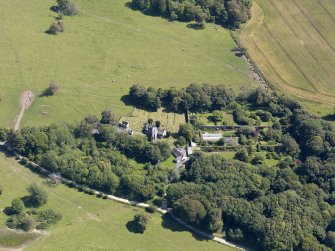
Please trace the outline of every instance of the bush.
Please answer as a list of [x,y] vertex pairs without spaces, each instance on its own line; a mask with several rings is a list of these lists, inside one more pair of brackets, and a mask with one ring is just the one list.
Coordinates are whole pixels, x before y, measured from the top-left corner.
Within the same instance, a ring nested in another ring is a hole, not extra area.
[[239,149],[236,153],[234,157],[236,159],[247,163],[248,161],[249,163],[249,154],[247,150],[245,149],[247,148],[243,148]]
[[252,164],[255,165],[259,165],[264,164],[265,159],[264,157],[260,155],[256,155],[252,160]]
[[156,198],[153,200],[153,204],[158,207],[161,207],[163,204],[164,199],[162,198]]
[[48,34],[56,35],[60,32],[64,32],[64,22],[61,20],[57,20],[57,21],[52,23],[47,31]]
[[155,206],[151,205],[149,207],[145,208],[145,211],[149,213],[153,213],[156,212],[157,208]]
[[35,224],[33,218],[24,214],[20,214],[12,216],[7,220],[7,226],[12,229],[22,229],[20,230],[28,231],[34,228]]
[[25,208],[23,201],[20,199],[13,199],[12,204],[11,202],[10,213],[15,214],[19,214],[23,212]]
[[144,232],[147,228],[148,222],[149,224],[150,217],[148,215],[142,214],[136,214],[134,217],[133,221],[135,230],[137,232],[144,233]]
[[24,157],[20,160],[20,164],[25,166],[26,165],[27,165],[29,161],[28,160],[28,159]]
[[43,222],[42,222],[38,224],[37,223],[36,229],[40,230],[44,230],[47,229],[49,225],[47,223]]
[[47,203],[48,198],[48,194],[40,187],[35,184],[31,184],[27,189],[27,190],[30,194],[29,198],[28,199],[28,204],[35,207],[39,207]]
[[78,14],[79,12],[79,8],[73,3],[69,0],[57,0],[58,6],[59,11],[63,14],[68,16],[72,16]]
[[44,222],[48,224],[55,224],[60,220],[62,219],[62,215],[57,213],[54,211],[50,209],[49,210],[45,210],[38,213],[37,216],[37,221],[42,222]]
[[51,96],[53,95],[58,91],[59,87],[58,83],[54,81],[51,81],[50,85],[49,86],[44,92],[44,96]]

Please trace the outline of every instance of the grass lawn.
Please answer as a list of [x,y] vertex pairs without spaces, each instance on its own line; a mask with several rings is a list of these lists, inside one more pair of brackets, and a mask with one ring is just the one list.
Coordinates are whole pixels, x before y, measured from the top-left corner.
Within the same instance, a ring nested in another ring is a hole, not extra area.
[[[126,224],[131,220],[135,213],[143,212],[143,210],[114,202],[109,200],[104,200],[78,192],[63,185],[58,185],[53,188],[49,187],[44,184],[44,179],[33,173],[28,169],[20,165],[13,159],[4,157],[4,155],[0,153],[0,184],[4,188],[4,192],[1,196],[0,205],[1,208],[8,206],[13,198],[19,198],[27,194],[26,187],[33,182],[40,184],[46,189],[49,195],[49,202],[42,208],[51,208],[62,214],[64,218],[49,230],[50,234],[43,237],[25,250],[226,250],[235,250],[233,249],[201,238],[193,235],[182,227],[169,220],[162,220],[161,215],[157,214],[151,215],[151,221],[147,231],[143,234],[135,234],[128,231]],[[0,213],[0,228],[5,226],[6,215]]]
[[217,154],[227,159],[233,159],[236,153],[235,151],[227,151],[223,152],[214,153],[212,154]]
[[[280,1],[268,0],[256,0],[252,8],[253,18],[245,27],[240,35],[240,42],[247,49],[248,53],[261,71],[270,82],[279,89],[287,93],[306,100],[321,102],[333,107],[335,103],[334,77],[335,71],[335,34],[333,13],[335,13],[335,7],[332,0],[313,1],[305,0],[284,0]],[[311,111],[318,113],[315,108]],[[325,109],[319,108],[320,112]],[[307,108],[312,106],[306,105]]]
[[0,250],[2,245],[2,247],[16,247],[33,240],[38,237],[38,234],[34,233],[17,233],[10,230],[4,229],[0,229]]
[[[199,124],[209,126],[215,125],[215,121],[211,120],[212,113],[198,113],[193,115],[197,116],[196,117]],[[223,121],[225,125],[232,125],[236,124],[234,122],[233,115],[224,111],[219,111],[222,113],[223,117],[223,118],[222,122],[217,123],[217,125],[223,125]]]
[[171,86],[184,87],[191,83],[226,84],[237,91],[242,87],[251,88],[257,84],[250,76],[245,61],[235,56],[231,49],[236,46],[230,36],[228,31],[222,28],[214,29],[212,24],[208,24],[205,30],[198,31],[187,28],[186,23],[170,22],[159,17],[146,16],[125,6],[128,0],[75,0],[82,12],[77,16],[64,18],[65,32],[56,36],[43,33],[48,29],[56,14],[48,9],[55,4],[55,0],[12,0],[10,1],[0,1],[0,14],[1,18],[0,31],[0,57],[3,62],[0,66],[0,125],[12,127],[16,115],[19,111],[19,98],[23,90],[32,90],[36,97],[47,88],[51,80],[58,81],[60,89],[58,93],[51,97],[38,97],[24,117],[22,125],[43,125],[59,121],[78,121],[88,114],[99,114],[105,108],[113,109],[120,117],[132,113],[132,107],[124,105],[120,98],[125,95],[132,84],[139,83],[148,86],[167,88]]

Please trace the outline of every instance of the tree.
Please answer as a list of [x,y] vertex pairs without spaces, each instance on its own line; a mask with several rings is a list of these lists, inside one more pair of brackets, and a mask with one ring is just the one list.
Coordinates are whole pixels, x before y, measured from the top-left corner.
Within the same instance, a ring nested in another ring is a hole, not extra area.
[[236,153],[234,157],[235,159],[245,162],[249,162],[249,154],[246,148],[242,147],[244,148],[239,149]]
[[10,209],[10,213],[15,214],[19,214],[23,212],[25,208],[23,201],[20,199],[13,199],[11,205]]
[[212,233],[216,232],[222,228],[223,226],[222,214],[222,210],[218,208],[211,208],[207,215],[207,227],[208,231]]
[[245,241],[245,238],[242,230],[238,228],[234,229],[229,229],[226,234],[227,239],[238,243],[241,243]]
[[27,189],[27,190],[30,194],[29,198],[29,202],[32,206],[37,207],[39,207],[47,203],[48,198],[48,194],[40,187],[33,183]]
[[292,156],[293,157],[298,157],[299,153],[300,153],[300,149],[298,144],[297,143],[293,138],[288,135],[283,135],[281,141],[281,146],[282,152],[284,152]]
[[181,125],[179,129],[179,134],[189,141],[191,141],[193,137],[193,134],[194,128],[190,123],[186,123],[186,124]]
[[46,96],[53,96],[58,91],[59,87],[58,83],[56,81],[52,80],[50,83],[48,88],[44,91],[43,95]]
[[116,122],[116,115],[110,110],[104,110],[101,114],[101,118],[100,123],[105,124],[115,124]]
[[220,111],[216,110],[214,111],[213,112],[211,118],[215,123],[216,124],[223,121],[224,117],[223,113]]
[[142,214],[136,214],[133,219],[133,221],[136,232],[144,233],[145,229],[146,230],[149,223],[150,217],[148,215]]
[[58,6],[59,11],[63,14],[68,16],[72,16],[78,14],[79,10],[77,6],[69,0],[57,0]]
[[57,20],[57,21],[52,23],[47,31],[48,34],[56,35],[61,32],[64,32],[64,22],[61,20]]
[[335,248],[335,232],[331,231],[328,231],[327,234],[326,241],[326,245],[334,250]]
[[206,212],[204,207],[202,203],[197,200],[184,197],[180,199],[173,203],[173,213],[180,217],[189,223],[196,225],[200,225],[206,215]]
[[7,221],[7,226],[12,229],[20,229],[26,231],[28,231],[34,228],[35,224],[35,222],[33,218],[22,213],[23,214],[19,214],[11,216]]
[[50,209],[46,210],[38,212],[37,217],[39,222],[44,222],[48,224],[55,224],[60,220],[62,219],[62,215],[58,213],[57,213],[53,210]]
[[252,160],[252,164],[255,165],[259,165],[263,164],[265,160],[264,156],[260,155],[255,155],[253,159]]
[[156,121],[155,124],[155,126],[159,128],[161,126],[161,122],[160,121]]

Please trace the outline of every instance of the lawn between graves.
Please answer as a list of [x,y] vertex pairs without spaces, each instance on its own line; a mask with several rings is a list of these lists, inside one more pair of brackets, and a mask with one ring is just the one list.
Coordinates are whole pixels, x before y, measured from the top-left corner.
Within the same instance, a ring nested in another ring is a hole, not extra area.
[[[147,16],[126,6],[128,0],[78,0],[74,1],[82,11],[77,16],[64,18],[65,32],[58,35],[49,35],[45,32],[58,14],[48,9],[55,4],[54,0],[41,1],[37,0],[13,0],[0,2],[0,14],[2,18],[0,26],[0,58],[3,63],[0,67],[0,125],[12,128],[16,116],[19,112],[19,99],[23,91],[30,90],[35,94],[36,99],[23,118],[22,125],[44,125],[52,122],[67,121],[65,122],[77,121],[88,114],[99,114],[104,108],[110,108],[121,117],[132,113],[132,107],[124,104],[121,100],[122,96],[128,93],[129,87],[136,82],[147,86],[167,88],[173,86],[181,88],[193,83],[226,84],[237,91],[242,87],[251,88],[257,84],[250,76],[247,65],[243,59],[238,57],[230,50],[237,46],[230,36],[229,31],[220,27],[207,24],[205,30],[193,30],[186,27],[188,23],[170,22],[159,17]],[[49,85],[52,80],[58,83],[59,91],[52,97],[38,97]]]
[[[9,205],[13,198],[19,198],[27,194],[26,187],[30,184],[34,182],[42,186],[49,193],[49,201],[42,209],[50,208],[62,214],[64,218],[59,222],[48,230],[48,234],[33,242],[24,250],[204,250],[208,249],[213,250],[235,250],[232,248],[221,245],[211,241],[205,240],[200,237],[192,235],[189,231],[169,220],[163,220],[159,213],[150,214],[151,219],[147,231],[143,234],[136,234],[129,232],[126,226],[136,213],[144,213],[143,209],[137,208],[78,192],[59,183],[56,187],[50,187],[45,184],[45,179],[36,174],[31,172],[28,168],[19,165],[15,159],[5,157],[1,152],[0,157],[0,183],[4,191],[0,198],[0,207],[4,208]],[[0,215],[0,228],[5,227],[5,221],[7,217],[2,212]],[[12,243],[20,243],[21,235],[16,241],[14,235]],[[0,232],[0,245],[7,244],[1,240],[1,230]]]

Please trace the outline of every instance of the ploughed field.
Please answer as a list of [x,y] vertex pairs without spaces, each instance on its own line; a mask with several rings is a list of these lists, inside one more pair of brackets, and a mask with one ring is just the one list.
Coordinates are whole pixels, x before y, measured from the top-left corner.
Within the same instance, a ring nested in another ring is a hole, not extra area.
[[253,17],[240,34],[240,41],[243,47],[247,48],[248,53],[266,78],[275,86],[285,92],[307,100],[320,102],[331,105],[335,105],[335,3],[331,0],[283,0],[279,1],[271,0],[256,0],[252,8]]
[[[126,94],[132,84],[137,83],[158,88],[166,88],[170,86],[185,87],[191,83],[226,84],[236,91],[242,87],[249,88],[258,84],[250,76],[247,65],[243,59],[236,56],[231,50],[236,47],[227,30],[208,23],[205,30],[194,30],[187,28],[187,23],[171,22],[159,17],[146,16],[127,7],[127,0],[75,0],[81,11],[76,17],[64,17],[65,31],[57,35],[49,35],[45,32],[58,14],[49,9],[56,3],[52,0],[41,1],[37,0],[12,0],[10,1],[0,1],[0,14],[1,18],[0,29],[0,125],[13,127],[15,118],[20,111],[20,98],[23,91],[31,90],[36,98],[22,119],[22,125],[42,125],[60,121],[77,121],[88,114],[98,114],[105,108],[111,109],[121,116],[130,115],[133,107],[124,105],[121,98]],[[38,97],[47,88],[52,80],[58,83],[60,90],[52,97]]]

